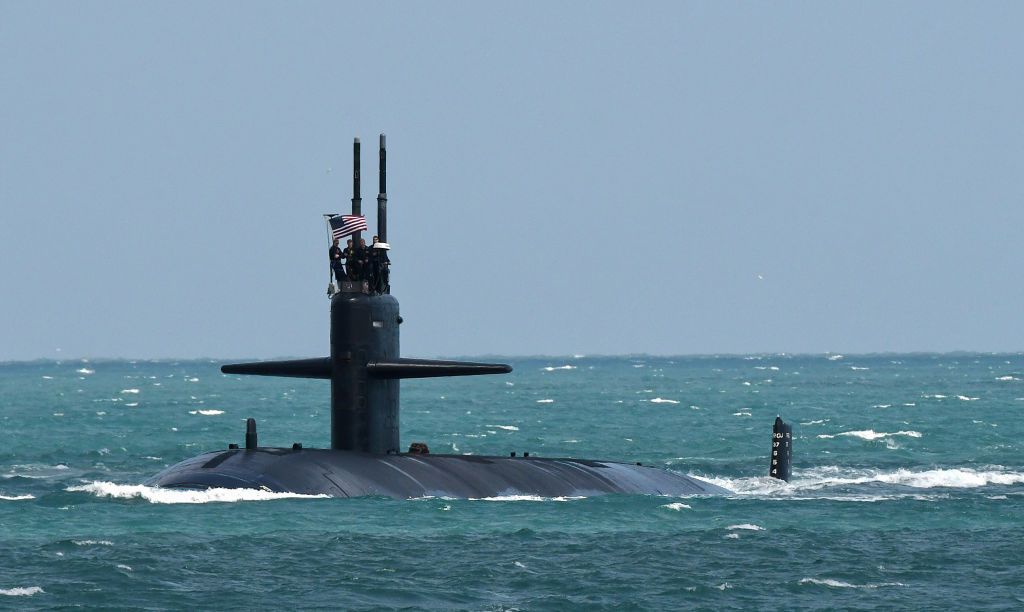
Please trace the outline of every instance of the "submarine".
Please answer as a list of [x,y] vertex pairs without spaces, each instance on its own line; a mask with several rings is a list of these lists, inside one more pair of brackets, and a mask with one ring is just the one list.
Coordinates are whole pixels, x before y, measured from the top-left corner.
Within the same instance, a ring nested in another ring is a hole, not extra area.
[[[243,445],[230,444],[227,449],[214,450],[170,466],[146,481],[145,485],[179,489],[246,488],[337,497],[379,496],[400,499],[429,497],[486,498],[509,496],[582,497],[607,494],[684,495],[723,495],[731,491],[699,479],[657,467],[619,461],[542,457],[528,454],[499,456],[431,454],[426,444],[415,442],[404,453],[400,447],[399,386],[401,379],[435,377],[508,374],[512,369],[508,364],[402,358],[399,352],[399,331],[403,321],[388,282],[346,279],[330,285],[330,356],[321,358],[230,364],[220,367],[224,374],[293,377],[330,380],[330,448],[271,447],[259,446],[255,420],[248,418]],[[773,433],[771,476],[789,478],[790,433],[778,418]],[[379,148],[379,189],[377,201],[377,237],[387,245],[386,140],[382,133]],[[352,218],[362,218],[360,190],[360,142],[354,140]],[[359,245],[360,232],[351,233],[354,244]]]

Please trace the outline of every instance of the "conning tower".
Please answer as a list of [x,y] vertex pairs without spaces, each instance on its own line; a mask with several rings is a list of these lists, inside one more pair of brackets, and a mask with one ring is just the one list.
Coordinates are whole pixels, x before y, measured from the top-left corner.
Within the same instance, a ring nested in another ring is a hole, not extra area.
[[[341,281],[340,290],[331,297],[330,357],[222,365],[222,373],[326,379],[331,380],[331,449],[381,454],[400,452],[399,411],[399,380],[405,378],[414,378],[509,373],[510,365],[400,358],[399,328],[402,322],[398,302],[390,293],[390,286],[379,292],[364,281]],[[379,240],[386,243],[386,137],[381,133],[379,152],[379,186],[377,218]],[[352,215],[361,215],[360,178],[360,143],[357,137],[353,144],[353,182]],[[357,231],[352,238],[358,246],[360,235]]]

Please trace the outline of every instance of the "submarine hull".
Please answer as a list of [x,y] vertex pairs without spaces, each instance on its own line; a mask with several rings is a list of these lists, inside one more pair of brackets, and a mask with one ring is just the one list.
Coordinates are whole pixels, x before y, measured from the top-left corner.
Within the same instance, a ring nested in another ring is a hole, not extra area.
[[704,481],[654,467],[606,461],[528,457],[495,457],[463,455],[405,454],[377,454],[331,449],[256,448],[210,452],[171,466],[147,481],[146,485],[173,488],[203,489],[210,488],[261,488],[273,491],[348,497],[379,496],[403,499],[424,497],[481,498],[517,495],[548,497],[592,496],[606,494],[691,495],[729,494],[727,490]]

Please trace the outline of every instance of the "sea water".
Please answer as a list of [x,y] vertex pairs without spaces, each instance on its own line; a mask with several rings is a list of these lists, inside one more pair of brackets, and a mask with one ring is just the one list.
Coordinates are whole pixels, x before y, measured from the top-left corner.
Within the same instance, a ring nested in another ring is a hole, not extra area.
[[[170,491],[140,485],[148,476],[187,457],[243,442],[245,417],[257,418],[261,446],[329,446],[329,386],[325,381],[225,376],[212,361],[48,361],[0,364],[0,608],[238,609],[265,608],[530,610],[832,608],[1001,609],[1024,606],[1024,355],[950,354],[928,355],[509,358],[512,375],[402,382],[402,443],[425,442],[434,453],[576,457],[641,462],[705,479],[734,491],[726,497],[609,496],[577,499],[518,497],[476,500],[309,497],[252,490]],[[794,477],[789,484],[767,478],[772,422],[777,414],[794,425]]]

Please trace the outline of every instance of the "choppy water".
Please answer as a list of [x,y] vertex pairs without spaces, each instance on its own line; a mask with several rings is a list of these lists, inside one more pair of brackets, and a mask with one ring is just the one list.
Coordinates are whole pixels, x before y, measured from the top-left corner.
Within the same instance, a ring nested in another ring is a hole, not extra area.
[[[244,417],[257,417],[262,445],[329,444],[328,384],[318,381],[223,376],[212,362],[44,362],[0,364],[0,607],[219,608],[262,607],[509,609],[843,608],[1000,609],[1024,606],[1024,419],[1024,355],[761,356],[741,357],[510,359],[516,369],[510,376],[403,382],[403,443],[426,441],[434,452],[505,454],[513,450],[543,455],[642,461],[705,478],[736,492],[719,498],[622,496],[582,499],[417,500],[298,498],[256,491],[171,492],[138,485],[168,464],[243,439]],[[794,480],[788,485],[765,478],[771,424],[778,413],[795,425]]]

